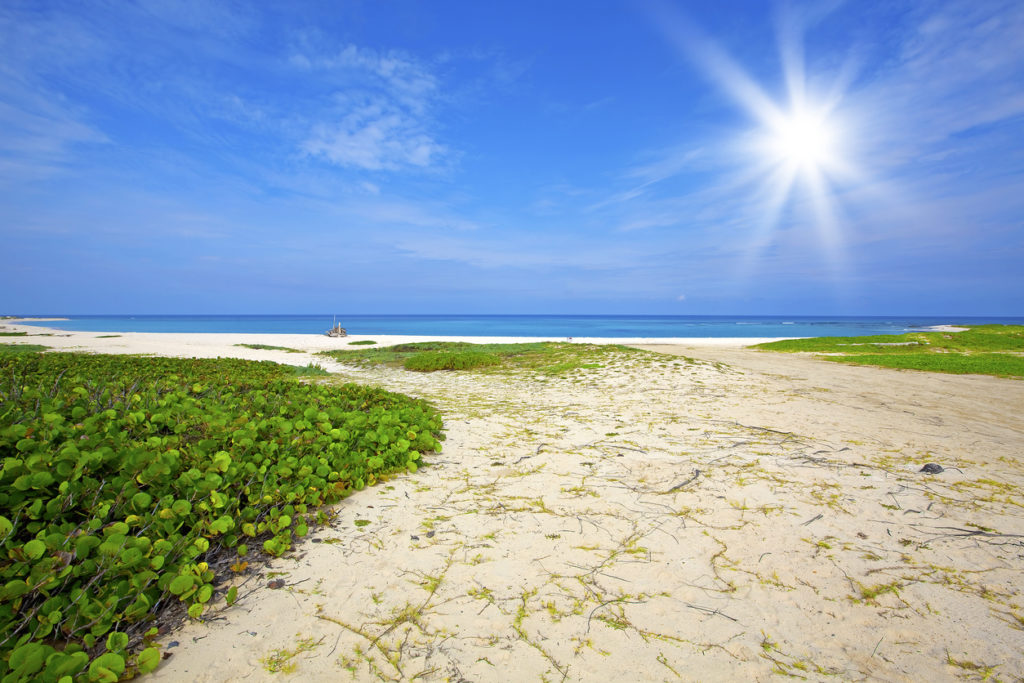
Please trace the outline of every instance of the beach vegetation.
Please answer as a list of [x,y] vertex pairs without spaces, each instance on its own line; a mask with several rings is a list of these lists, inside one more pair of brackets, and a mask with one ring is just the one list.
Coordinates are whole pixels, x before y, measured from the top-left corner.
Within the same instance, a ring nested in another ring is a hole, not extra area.
[[373,340],[360,340],[356,341],[349,342],[349,345],[375,345],[377,342]]
[[1005,377],[1024,377],[1024,326],[1000,325],[973,326],[961,332],[916,332],[899,335],[882,335],[858,337],[828,337],[786,340],[758,345],[754,348],[770,351],[815,353],[825,360],[894,368],[958,374],[981,374]]
[[233,346],[247,348],[257,350],[278,350],[290,353],[303,353],[303,350],[280,346],[255,343],[252,344],[248,343],[240,343]]
[[867,586],[856,581],[854,581],[860,594],[859,596],[851,598],[853,602],[858,603],[864,602],[874,604],[879,597],[888,593],[891,593],[899,597],[899,591],[904,585],[896,581],[886,584],[879,584],[872,586]]
[[50,347],[34,344],[0,344],[0,357],[5,355],[28,354],[32,354],[48,350]]
[[309,637],[303,637],[299,634],[295,647],[275,650],[269,655],[260,660],[266,670],[271,673],[293,673],[297,667],[297,663],[293,660],[299,654],[313,650],[322,643],[323,637],[319,641]]
[[498,344],[478,344],[466,342],[420,342],[373,349],[327,351],[321,353],[343,363],[364,367],[380,365],[427,372],[439,370],[471,370],[500,373],[526,370],[545,375],[563,375],[573,371],[601,368],[614,358],[651,355],[647,352],[619,345],[600,345],[559,342],[545,342]]
[[21,331],[16,332],[6,331],[0,331],[0,337],[18,337],[27,336],[27,332]]
[[116,680],[153,670],[160,661],[153,623],[180,613],[197,619],[224,592],[233,603],[238,590],[221,583],[241,561],[284,554],[313,527],[331,518],[325,506],[399,472],[411,471],[423,464],[425,454],[440,449],[441,419],[427,403],[379,389],[353,385],[326,386],[301,381],[308,368],[233,359],[182,359],[61,353],[0,355],[0,676],[5,681]]
[[408,370],[422,372],[432,372],[442,370],[467,370],[492,366],[500,363],[499,357],[488,353],[471,350],[461,350],[457,351],[431,351],[415,354],[407,358],[403,363],[403,367]]
[[983,681],[992,678],[998,665],[989,665],[981,664],[967,660],[959,660],[951,656],[947,649],[946,654],[946,661],[949,666],[954,667],[978,676]]

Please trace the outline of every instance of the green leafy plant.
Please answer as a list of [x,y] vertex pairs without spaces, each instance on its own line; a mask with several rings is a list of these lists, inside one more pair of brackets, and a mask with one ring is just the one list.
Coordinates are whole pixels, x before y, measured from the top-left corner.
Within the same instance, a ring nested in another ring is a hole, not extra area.
[[[397,472],[417,470],[425,454],[439,449],[441,419],[427,403],[385,391],[356,385],[326,386],[300,383],[292,366],[230,359],[173,359],[52,353],[0,355],[0,677],[3,681],[114,680],[156,668],[160,653],[149,641],[156,611],[176,603],[197,619],[215,597],[218,581],[212,568],[261,548],[267,555],[281,556],[313,526],[328,519],[320,508]],[[226,596],[230,603],[237,598],[237,589]]]
[[39,352],[48,350],[49,347],[33,344],[0,344],[0,356],[6,355],[38,353]]
[[349,342],[349,345],[375,345],[377,341],[371,340],[361,340]]

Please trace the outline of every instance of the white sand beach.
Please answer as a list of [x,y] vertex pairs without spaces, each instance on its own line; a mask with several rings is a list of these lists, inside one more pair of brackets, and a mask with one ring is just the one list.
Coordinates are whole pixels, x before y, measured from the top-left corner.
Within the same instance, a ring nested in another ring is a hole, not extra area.
[[[207,357],[231,356],[303,365],[315,361],[334,374],[328,381],[364,382],[432,401],[444,415],[447,439],[430,466],[367,489],[336,506],[336,518],[289,554],[243,580],[237,605],[217,608],[161,639],[168,658],[150,679],[162,681],[450,680],[455,681],[731,681],[782,678],[909,681],[1024,677],[1024,603],[1020,581],[1024,566],[1024,381],[978,376],[955,376],[834,364],[801,355],[775,354],[742,348],[759,340],[609,340],[659,352],[557,376],[411,372],[386,368],[362,369],[312,355],[362,339],[302,335],[166,334],[64,332],[0,321],[5,329],[55,335],[5,339],[79,351]],[[299,348],[303,353],[246,349],[239,342]],[[374,337],[379,345],[438,338]],[[943,466],[939,475],[919,472],[927,462]]]

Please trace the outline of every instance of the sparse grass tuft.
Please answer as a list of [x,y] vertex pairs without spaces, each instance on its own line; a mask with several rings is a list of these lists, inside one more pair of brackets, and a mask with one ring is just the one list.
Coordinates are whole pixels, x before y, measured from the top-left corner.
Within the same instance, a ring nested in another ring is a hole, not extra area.
[[291,353],[302,353],[302,350],[288,347],[260,344],[239,343],[234,345],[237,347],[243,347],[256,350],[279,350]]

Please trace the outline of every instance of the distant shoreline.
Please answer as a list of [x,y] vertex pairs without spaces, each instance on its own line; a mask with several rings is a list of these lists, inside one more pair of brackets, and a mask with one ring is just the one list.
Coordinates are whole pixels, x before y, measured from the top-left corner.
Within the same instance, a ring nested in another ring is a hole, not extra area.
[[[41,335],[49,335],[44,343],[60,348],[119,353],[157,353],[161,355],[182,355],[170,349],[213,352],[219,350],[219,355],[248,355],[236,344],[266,344],[300,349],[312,353],[321,351],[365,348],[352,342],[375,341],[377,347],[432,341],[490,344],[499,343],[571,342],[585,344],[659,345],[740,347],[797,337],[577,337],[539,336],[535,337],[450,335],[354,335],[336,338],[320,334],[190,332],[112,332],[72,331],[22,323],[48,321],[43,319],[0,320],[0,327],[5,326],[14,330],[27,332],[26,341]],[[165,348],[169,351],[159,351],[155,347]]]
[[497,338],[537,339],[590,339],[665,340],[707,338],[735,338],[768,339],[899,334],[916,331],[950,331],[959,327],[995,323],[1024,325],[1024,317],[870,317],[761,316],[539,315],[348,315],[336,316],[290,315],[139,315],[29,316],[18,320],[21,324],[72,331],[112,333],[283,334],[319,335],[338,323],[352,335],[425,337],[433,338],[469,338],[475,341]]

